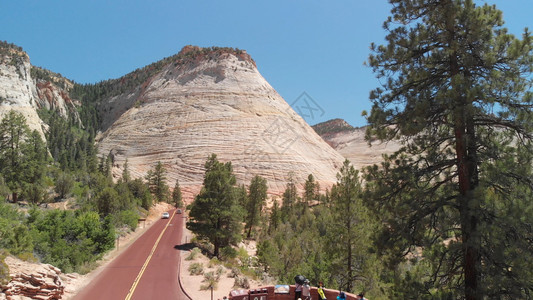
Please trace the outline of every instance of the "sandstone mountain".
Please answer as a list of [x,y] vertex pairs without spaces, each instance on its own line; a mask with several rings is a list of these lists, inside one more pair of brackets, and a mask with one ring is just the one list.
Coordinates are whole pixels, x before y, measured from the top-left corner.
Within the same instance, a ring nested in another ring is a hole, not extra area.
[[[180,53],[157,64],[157,71],[138,86],[103,100],[100,104],[105,131],[98,137],[100,154],[111,154],[115,177],[119,177],[124,163],[127,158],[130,172],[135,177],[141,177],[160,160],[168,172],[168,182],[171,187],[178,178],[184,194],[189,200],[201,187],[204,171],[203,165],[210,154],[215,153],[220,161],[231,161],[239,183],[248,184],[253,175],[261,175],[268,180],[270,194],[279,194],[283,192],[289,175],[302,185],[309,174],[313,174],[324,189],[335,182],[338,169],[342,164],[343,158],[317,135],[313,130],[284,100],[260,74],[253,60],[245,51],[227,48],[202,48],[187,46]],[[131,80],[132,75],[127,75],[125,80]]]
[[74,116],[77,116],[76,106],[79,105],[69,97],[69,91],[73,85],[70,81],[52,72],[39,68],[31,66],[29,57],[20,47],[0,41],[0,120],[8,111],[13,110],[17,111],[25,115],[30,129],[39,131],[43,136],[43,129],[45,125],[39,117],[37,113],[37,109],[44,108],[54,110],[64,117],[67,117],[67,112],[73,113]]
[[313,174],[324,190],[336,181],[336,174],[344,158],[323,141],[262,77],[251,57],[243,50],[227,48],[203,48],[187,46],[179,53],[119,78],[85,86],[76,85],[60,75],[31,65],[29,57],[20,47],[0,41],[0,120],[11,108],[20,112],[26,117],[29,126],[44,135],[47,127],[36,112],[40,109],[54,110],[64,117],[72,116],[80,121],[77,109],[82,103],[77,97],[84,97],[84,105],[93,101],[99,110],[98,125],[102,129],[97,139],[100,155],[111,155],[113,162],[113,174],[117,179],[127,158],[132,177],[143,177],[159,160],[166,166],[169,187],[179,178],[185,197],[190,200],[201,187],[204,172],[203,163],[212,152],[222,161],[231,161],[239,183],[248,184],[253,175],[261,175],[269,181],[269,194],[282,194],[289,175],[301,186],[309,174]]
[[327,143],[353,164],[356,169],[361,169],[366,166],[381,163],[383,154],[390,154],[399,149],[400,144],[394,140],[387,143],[382,143],[374,140],[370,146],[365,139],[365,135],[366,127],[354,128],[345,121],[341,119],[334,119],[314,125],[313,128]]

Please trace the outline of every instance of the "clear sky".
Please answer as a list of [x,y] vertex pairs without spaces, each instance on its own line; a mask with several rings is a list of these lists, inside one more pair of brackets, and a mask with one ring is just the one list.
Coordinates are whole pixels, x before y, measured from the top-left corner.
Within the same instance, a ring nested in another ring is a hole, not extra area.
[[[311,105],[316,105],[315,114],[303,116],[311,125],[334,118],[342,118],[355,126],[363,126],[366,122],[360,111],[370,109],[369,91],[379,85],[370,69],[363,65],[369,54],[370,42],[383,43],[385,33],[381,26],[391,10],[386,0],[349,0],[335,1],[313,0],[273,0],[265,1],[235,0],[215,1],[200,0],[188,1],[166,0],[92,0],[88,1],[28,0],[1,0],[0,39],[21,46],[29,54],[32,64],[46,68],[80,83],[90,83],[117,77],[176,53],[185,45],[214,46],[227,46],[247,50],[256,61],[259,71],[289,104],[303,98]],[[483,3],[496,4],[503,12],[507,27],[515,34],[520,35],[525,27],[532,27],[533,15],[533,0],[477,0],[478,5]],[[299,98],[305,91],[306,97]]]

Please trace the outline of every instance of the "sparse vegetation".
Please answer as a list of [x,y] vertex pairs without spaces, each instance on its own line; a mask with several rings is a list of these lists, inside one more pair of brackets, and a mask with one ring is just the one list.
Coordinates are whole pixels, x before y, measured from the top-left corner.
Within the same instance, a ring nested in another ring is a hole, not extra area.
[[0,249],[0,286],[3,285],[7,284],[10,280],[9,269],[8,265],[5,262],[5,258],[7,257],[8,253],[5,249]]
[[198,248],[196,247],[192,249],[186,257],[185,259],[188,260],[195,260],[201,252],[202,251]]
[[189,266],[188,270],[191,275],[200,275],[204,273],[204,268],[203,264],[198,262],[194,262]]

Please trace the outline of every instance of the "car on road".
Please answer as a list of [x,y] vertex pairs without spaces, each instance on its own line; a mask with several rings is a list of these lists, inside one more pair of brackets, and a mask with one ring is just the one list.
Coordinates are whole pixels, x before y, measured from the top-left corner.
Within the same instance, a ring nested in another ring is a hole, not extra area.
[[162,219],[168,219],[170,216],[168,212],[163,212],[162,215]]
[[181,214],[182,212],[182,210],[181,209],[177,209],[177,214]]

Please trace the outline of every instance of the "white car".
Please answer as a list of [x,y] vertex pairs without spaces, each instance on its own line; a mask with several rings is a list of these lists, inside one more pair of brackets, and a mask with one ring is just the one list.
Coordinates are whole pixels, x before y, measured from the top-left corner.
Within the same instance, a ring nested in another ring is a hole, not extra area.
[[168,212],[163,212],[162,215],[162,219],[168,219],[170,216]]

